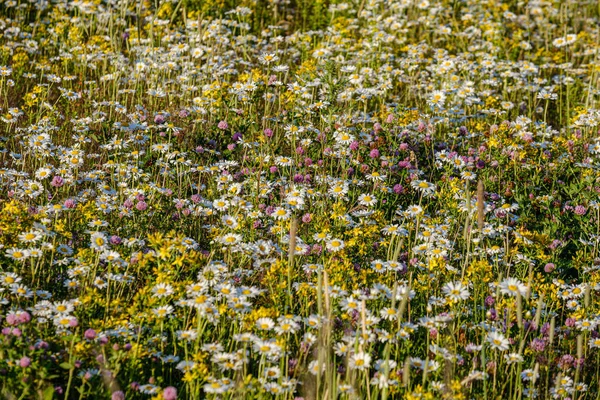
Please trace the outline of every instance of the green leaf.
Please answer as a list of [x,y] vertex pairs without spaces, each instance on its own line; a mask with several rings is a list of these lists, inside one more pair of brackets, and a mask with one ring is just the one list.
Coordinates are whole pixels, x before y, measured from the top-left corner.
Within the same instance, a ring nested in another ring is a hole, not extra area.
[[42,397],[45,400],[49,400],[53,399],[55,390],[54,391],[54,387],[50,386],[43,390]]
[[59,365],[59,366],[64,369],[69,370],[73,368],[74,366],[71,364],[67,362],[64,362]]

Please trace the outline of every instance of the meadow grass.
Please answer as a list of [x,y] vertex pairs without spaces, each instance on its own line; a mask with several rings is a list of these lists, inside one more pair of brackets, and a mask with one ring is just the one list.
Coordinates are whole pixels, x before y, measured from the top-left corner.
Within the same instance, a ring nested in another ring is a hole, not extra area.
[[0,396],[9,399],[499,399],[600,399],[600,135],[600,6],[597,1],[371,0],[181,0],[7,1],[0,3]]

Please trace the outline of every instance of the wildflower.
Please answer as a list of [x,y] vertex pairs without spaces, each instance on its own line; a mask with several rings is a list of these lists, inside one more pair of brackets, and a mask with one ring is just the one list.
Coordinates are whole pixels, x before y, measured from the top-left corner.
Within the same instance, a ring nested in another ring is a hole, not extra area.
[[361,194],[358,199],[359,204],[370,207],[370,206],[374,206],[377,202],[377,199],[371,195],[367,194]]
[[270,318],[261,318],[256,321],[257,328],[261,330],[271,330],[275,326],[274,321]]
[[68,301],[60,301],[62,302],[55,303],[54,306],[54,311],[59,314],[70,314],[74,309],[74,307],[72,303]]
[[160,389],[158,386],[150,384],[143,384],[145,385],[140,385],[139,390],[140,392],[144,394],[148,394],[153,395],[158,393]]
[[574,209],[573,213],[574,212],[577,215],[581,216],[586,214],[587,210],[584,206],[580,205],[577,205]]
[[473,181],[477,176],[476,174],[470,171],[467,171],[465,170],[461,172],[461,177],[464,181],[465,180]]
[[288,157],[285,157],[279,156],[275,158],[275,162],[277,166],[281,167],[285,167],[292,166],[294,162],[294,160]]
[[358,310],[359,306],[359,302],[353,297],[351,296],[342,300],[341,304],[342,310],[346,312],[350,312]]
[[232,229],[237,229],[239,225],[236,219],[233,217],[229,215],[224,215],[221,219],[222,223]]
[[163,318],[168,316],[173,313],[174,309],[172,306],[168,305],[164,306],[161,306],[154,309],[152,311],[155,316],[159,318]]
[[343,240],[337,239],[333,238],[335,239],[328,240],[326,243],[326,247],[329,251],[333,252],[337,252],[341,250],[345,247],[345,244]]
[[380,273],[384,273],[387,269],[387,263],[380,260],[375,260],[371,262],[371,268],[376,272]]
[[584,392],[588,390],[588,385],[585,383],[579,382],[574,386],[574,390],[578,392]]
[[277,367],[272,367],[265,369],[264,373],[266,378],[271,379],[277,379],[279,378],[281,374],[279,373],[281,372],[279,368]]
[[460,282],[450,282],[443,286],[442,290],[449,299],[453,301],[458,301],[465,300],[469,298],[470,294],[467,288]]
[[14,284],[10,285],[10,290],[11,294],[13,294],[19,297],[22,297],[29,298],[33,296],[33,291],[24,285],[20,284]]
[[26,368],[31,364],[31,360],[27,357],[25,356],[19,360],[19,366],[22,368]]
[[514,212],[519,209],[519,205],[516,203],[509,204],[507,203],[503,203],[498,209],[499,211],[510,212]]
[[534,338],[530,344],[530,348],[534,351],[539,352],[543,352],[546,344],[544,340],[538,338]]
[[535,380],[538,378],[538,374],[536,374],[534,370],[530,369],[525,369],[527,370],[522,371],[521,375],[521,379],[525,381],[528,381]]
[[98,251],[101,251],[105,250],[108,243],[108,241],[106,237],[103,233],[97,232],[96,232],[91,235],[91,248]]
[[382,174],[378,173],[380,172],[374,171],[371,173],[366,175],[366,178],[371,181],[376,182],[384,182],[387,177],[387,175]]
[[423,210],[421,206],[416,205],[412,205],[407,208],[405,212],[406,212],[407,215],[411,217],[415,217],[420,216],[423,212]]
[[203,390],[207,393],[218,394],[222,394],[227,392],[231,386],[231,384],[227,384],[224,380],[217,380],[213,378],[210,378],[208,383],[203,386]]
[[446,100],[446,94],[442,91],[438,90],[431,93],[428,100],[428,104],[433,107],[436,107],[443,108]]
[[308,370],[311,374],[316,375],[323,373],[325,370],[325,365],[323,364],[319,364],[318,360],[314,360],[310,362],[308,366]]
[[20,261],[24,260],[29,257],[29,253],[27,250],[15,248],[11,248],[11,249],[6,250],[6,256],[11,259],[16,261]]
[[190,342],[195,340],[197,337],[197,332],[194,330],[186,330],[184,331],[177,331],[176,334],[178,339],[181,340],[185,340]]
[[507,350],[509,347],[509,342],[501,333],[495,332],[490,332],[487,337],[487,341],[492,349],[496,350],[503,351]]
[[436,188],[434,184],[421,180],[415,180],[411,182],[411,186],[422,193],[423,193],[424,196],[430,196],[434,194]]
[[194,368],[194,367],[196,364],[195,362],[191,361],[182,361],[177,364],[176,369],[177,369],[183,372],[187,372]]
[[600,348],[600,338],[590,338],[590,340],[588,342],[589,347],[592,348]]
[[562,38],[557,38],[553,40],[552,45],[558,48],[559,48],[563,47],[567,45],[567,43],[566,39],[561,37]]
[[85,331],[84,334],[85,339],[90,340],[92,340],[96,338],[96,331],[90,328]]
[[594,320],[586,319],[581,319],[583,320],[578,320],[575,325],[579,330],[584,331],[593,331],[596,327],[598,324],[598,322]]
[[382,230],[383,234],[386,235],[399,235],[403,236],[407,233],[405,229],[401,228],[399,225],[395,224],[385,226]]
[[267,65],[278,61],[279,59],[279,57],[272,53],[266,53],[259,56],[259,60],[262,64]]
[[9,67],[5,66],[0,66],[0,76],[2,77],[6,77],[11,75],[12,71],[13,70]]
[[524,361],[524,359],[520,354],[516,353],[511,353],[509,354],[505,354],[504,357],[507,362],[507,364],[520,363]]
[[224,199],[218,199],[214,201],[213,202],[213,207],[219,211],[225,211],[229,208],[230,204],[230,203],[228,200]]
[[88,226],[92,228],[104,227],[108,226],[108,222],[97,219],[94,219],[88,223]]
[[125,400],[125,396],[124,392],[119,390],[120,391],[116,391],[111,394],[111,400]]
[[79,282],[76,280],[72,279],[68,279],[64,281],[63,286],[69,289],[75,289],[79,287]]
[[516,278],[507,278],[501,282],[499,286],[502,294],[507,294],[513,296],[517,296],[517,292],[524,296],[528,293],[528,287],[526,286]]
[[70,315],[62,314],[60,314],[54,318],[54,324],[57,328],[62,329],[66,329],[77,326],[78,322],[76,318]]
[[174,292],[173,287],[170,285],[165,283],[161,283],[157,285],[152,289],[153,296],[158,298],[167,297],[173,294]]
[[287,209],[281,207],[277,207],[272,214],[275,219],[280,220],[287,220],[291,216],[291,212]]
[[166,400],[176,400],[177,398],[177,389],[171,385],[163,390],[163,399]]
[[222,236],[220,240],[222,244],[229,246],[235,245],[241,241],[242,237],[241,235],[232,233],[225,234],[227,235]]
[[363,352],[359,352],[352,355],[349,360],[349,368],[353,369],[362,370],[368,369],[370,367],[371,357],[369,354]]

